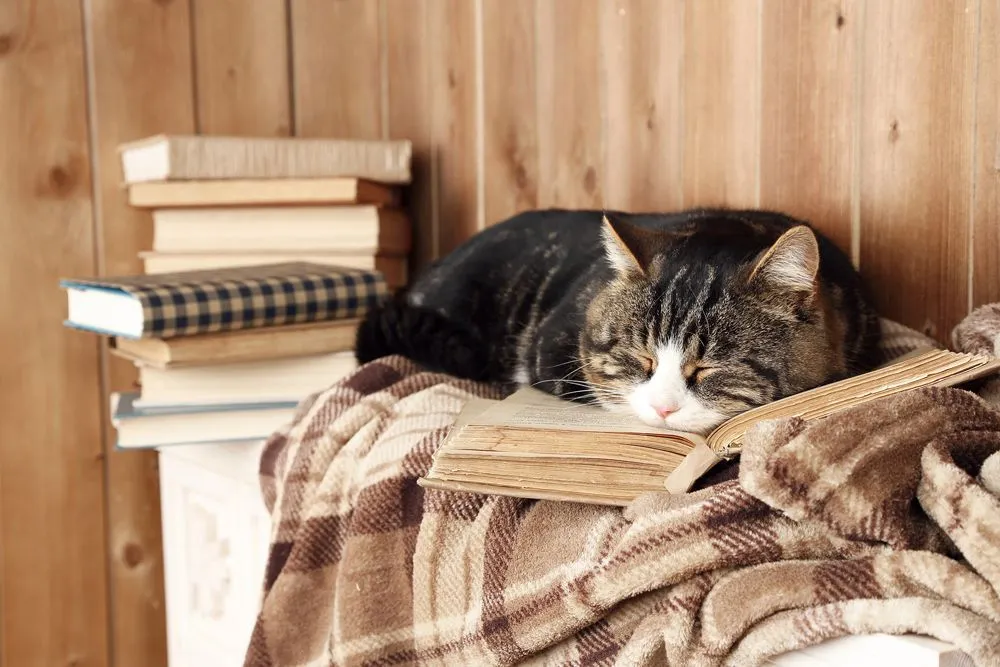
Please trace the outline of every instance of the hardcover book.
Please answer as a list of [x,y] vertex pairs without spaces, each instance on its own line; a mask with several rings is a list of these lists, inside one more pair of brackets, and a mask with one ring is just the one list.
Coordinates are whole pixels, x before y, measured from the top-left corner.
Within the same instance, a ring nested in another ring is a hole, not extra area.
[[148,181],[352,177],[393,184],[409,183],[411,178],[412,143],[406,140],[378,140],[307,138],[278,138],[219,136],[157,135],[121,145],[119,149],[124,180],[128,184]]
[[188,406],[237,405],[242,404],[287,402],[298,403],[313,393],[325,389],[354,370],[358,366],[352,350],[338,352],[280,359],[261,359],[241,362],[163,369],[137,362],[141,395],[133,402],[135,408],[158,409]]
[[412,240],[412,224],[403,210],[371,206],[303,206],[299,207],[226,207],[159,209],[152,213],[154,234],[153,249],[158,252],[243,252],[267,249],[275,252],[307,249],[358,253],[404,255],[410,251]]
[[158,338],[135,339],[116,337],[111,340],[111,352],[115,355],[145,366],[161,369],[174,369],[292,358],[349,351],[353,349],[359,319],[342,319],[295,325],[286,325],[228,331],[164,339]]
[[955,386],[996,372],[1000,367],[1000,358],[940,350],[922,352],[870,372],[781,399],[730,418],[705,436],[667,430],[646,425],[631,416],[562,400],[533,388],[523,388],[502,401],[474,400],[465,407],[448,438],[437,451],[428,474],[418,482],[426,487],[543,499],[625,505],[643,493],[653,491],[683,493],[716,464],[739,455],[744,435],[756,422],[792,416],[813,421],[863,403],[911,389],[928,386]]
[[409,271],[408,258],[404,255],[376,254],[324,249],[312,247],[308,250],[278,251],[274,249],[247,251],[175,252],[144,251],[139,253],[146,274],[172,273],[182,271],[203,270],[301,261],[320,264],[328,264],[350,268],[375,270],[382,274],[391,290],[402,287],[407,283]]
[[129,204],[136,207],[157,209],[162,208],[232,206],[329,205],[370,204],[392,206],[399,204],[399,190],[392,187],[357,178],[312,178],[308,179],[275,178],[271,179],[250,179],[140,182],[129,186]]
[[379,272],[302,262],[275,264],[212,270],[106,278],[63,280],[61,286],[67,291],[68,309],[67,326],[125,338],[168,338],[208,333],[360,317],[389,293],[386,282]]
[[297,408],[297,401],[203,406],[185,406],[173,408],[142,408],[136,405],[139,395],[135,392],[111,393],[110,402],[111,421],[117,432],[117,449],[149,448],[175,445],[232,442],[247,442],[264,439],[291,420]]

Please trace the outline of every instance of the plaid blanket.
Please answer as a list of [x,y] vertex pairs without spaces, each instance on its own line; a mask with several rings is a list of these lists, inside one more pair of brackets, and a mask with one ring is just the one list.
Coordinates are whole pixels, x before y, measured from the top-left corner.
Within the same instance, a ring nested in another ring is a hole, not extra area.
[[274,522],[261,609],[244,662],[247,666],[566,664],[591,665],[757,665],[770,656],[848,633],[917,632],[950,641],[966,651],[977,665],[1000,665],[1000,415],[974,394],[956,389],[919,390],[845,412],[811,426],[794,420],[763,424],[749,434],[741,464],[716,473],[711,485],[686,495],[648,494],[625,509],[426,490],[415,484],[465,401],[472,396],[497,397],[498,389],[424,371],[395,356],[370,363],[345,380],[304,402],[292,423],[269,440],[261,460],[262,490]]

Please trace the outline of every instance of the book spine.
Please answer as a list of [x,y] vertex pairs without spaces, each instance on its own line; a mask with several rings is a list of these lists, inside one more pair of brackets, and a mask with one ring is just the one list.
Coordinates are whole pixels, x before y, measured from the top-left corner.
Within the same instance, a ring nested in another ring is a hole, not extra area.
[[143,338],[171,338],[235,330],[356,318],[361,317],[389,294],[385,278],[379,272],[360,272],[356,274],[271,278],[225,282],[142,288],[133,292],[142,305],[144,316]]
[[171,140],[170,180],[284,178],[351,177],[392,184],[405,184],[411,181],[410,167],[412,147],[409,141],[307,140],[230,140],[225,138],[197,137]]

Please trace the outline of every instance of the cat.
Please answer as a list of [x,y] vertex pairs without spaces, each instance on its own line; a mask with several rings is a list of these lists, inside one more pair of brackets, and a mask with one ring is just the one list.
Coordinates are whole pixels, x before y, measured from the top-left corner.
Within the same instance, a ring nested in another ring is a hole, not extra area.
[[361,364],[389,354],[403,354],[429,369],[473,380],[531,385],[562,398],[600,405],[610,410],[630,412],[649,425],[704,434],[728,418],[753,407],[870,369],[876,365],[880,323],[859,275],[841,249],[807,223],[777,212],[758,210],[696,209],[664,214],[632,214],[616,211],[550,209],[522,213],[482,231],[428,268],[412,286],[369,312],[358,329],[355,354]]

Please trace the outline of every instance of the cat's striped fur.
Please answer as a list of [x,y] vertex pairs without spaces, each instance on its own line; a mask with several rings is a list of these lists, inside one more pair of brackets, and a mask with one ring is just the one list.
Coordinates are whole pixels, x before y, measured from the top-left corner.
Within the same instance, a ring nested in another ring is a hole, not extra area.
[[406,355],[430,368],[473,379],[530,384],[564,398],[597,402],[614,410],[630,410],[649,423],[702,433],[741,411],[872,367],[879,334],[878,319],[848,258],[832,243],[802,222],[774,212],[701,209],[670,214],[551,210],[524,213],[485,230],[428,269],[409,290],[369,314],[358,333],[357,356],[363,362],[394,352]]

